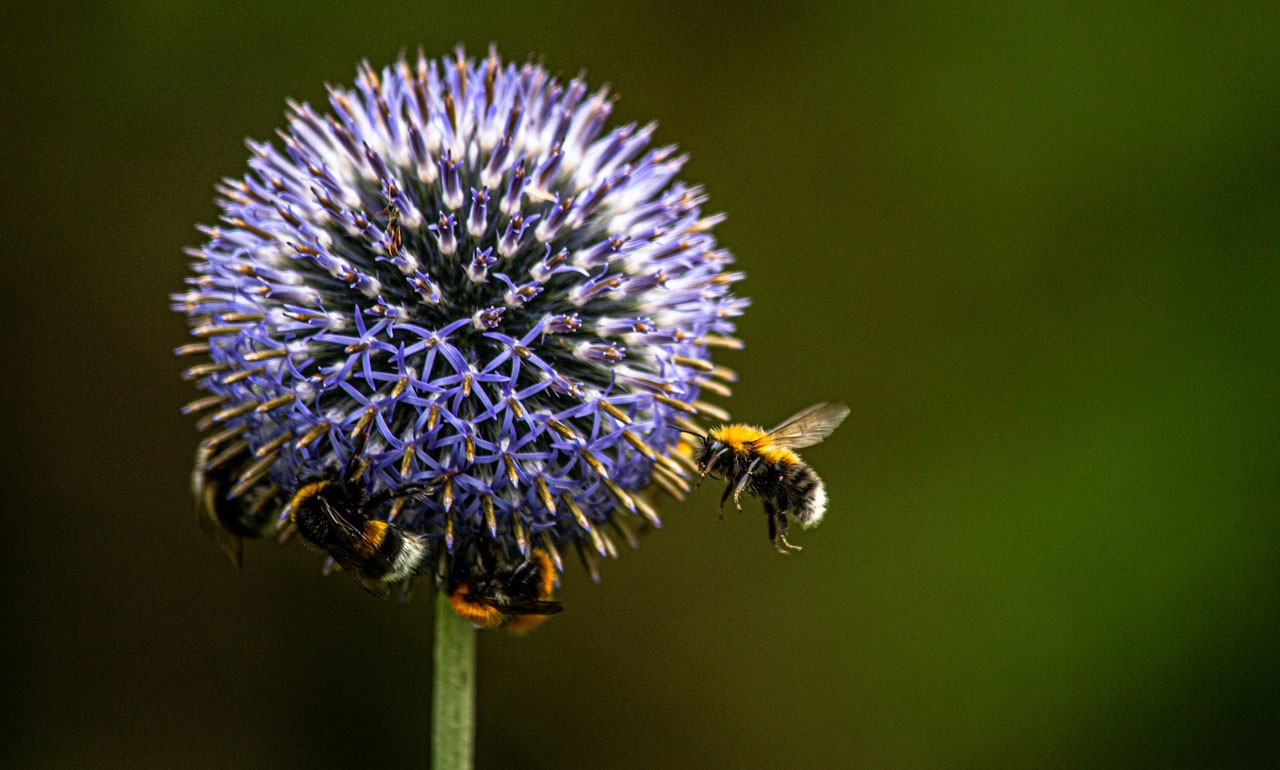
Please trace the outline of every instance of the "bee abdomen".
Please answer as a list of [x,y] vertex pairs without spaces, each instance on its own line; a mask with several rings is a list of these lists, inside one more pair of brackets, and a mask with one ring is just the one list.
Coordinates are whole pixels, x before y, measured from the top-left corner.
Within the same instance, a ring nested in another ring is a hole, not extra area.
[[[256,506],[242,498],[233,498],[226,496],[221,479],[209,479],[201,492],[199,503],[204,516],[211,516],[222,529],[234,536],[244,538],[261,538],[275,516],[264,506]],[[257,502],[266,502],[259,498]]]
[[407,535],[398,528],[381,521],[369,521],[365,526],[366,543],[376,544],[377,559],[369,559],[364,572],[367,577],[386,582],[398,582],[415,575],[427,556],[428,550],[423,539],[413,535]]
[[798,463],[793,465],[785,466],[783,471],[785,480],[783,486],[788,510],[799,524],[807,528],[817,525],[821,521],[826,508],[826,494],[824,485],[819,476],[808,466]]

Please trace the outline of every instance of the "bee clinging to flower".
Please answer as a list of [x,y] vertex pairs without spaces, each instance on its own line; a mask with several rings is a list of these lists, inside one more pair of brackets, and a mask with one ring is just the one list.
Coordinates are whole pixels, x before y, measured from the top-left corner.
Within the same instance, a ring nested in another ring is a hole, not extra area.
[[552,600],[556,581],[556,569],[551,555],[543,548],[534,548],[528,557],[514,559],[483,541],[478,541],[470,546],[459,549],[454,556],[445,589],[452,607],[459,616],[478,628],[503,627],[510,632],[522,634],[541,624],[548,616],[560,612],[563,608],[561,604]]
[[787,541],[788,513],[804,528],[816,527],[825,513],[827,498],[823,481],[793,450],[817,444],[833,432],[850,413],[844,404],[820,403],[799,412],[769,431],[741,424],[727,424],[713,429],[704,437],[696,460],[699,479],[709,475],[729,481],[720,500],[720,519],[727,499],[732,495],[736,508],[741,511],[740,495],[744,492],[760,498],[768,518],[770,540],[781,554],[802,548]]
[[311,545],[328,553],[333,560],[367,590],[379,596],[387,596],[390,585],[407,580],[419,574],[431,551],[428,540],[423,536],[404,531],[394,524],[375,517],[377,508],[392,499],[406,497],[421,491],[424,487],[416,484],[406,485],[396,490],[369,495],[362,480],[365,463],[357,462],[354,458],[343,473],[331,471],[302,480],[298,485],[287,508],[288,519],[296,526],[299,535]]
[[273,486],[258,486],[242,496],[233,481],[244,472],[250,460],[246,448],[234,446],[227,450],[215,453],[211,445],[206,442],[197,451],[192,478],[192,489],[196,504],[196,515],[200,528],[210,537],[216,540],[238,569],[243,565],[243,540],[263,538],[274,529],[277,510],[280,504],[280,489]]

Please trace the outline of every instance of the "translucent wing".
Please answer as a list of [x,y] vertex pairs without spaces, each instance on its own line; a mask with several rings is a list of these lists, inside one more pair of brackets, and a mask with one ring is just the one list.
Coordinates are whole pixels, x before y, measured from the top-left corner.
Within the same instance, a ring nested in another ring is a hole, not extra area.
[[772,443],[782,448],[801,448],[811,446],[820,442],[833,432],[849,414],[849,408],[845,405],[826,402],[814,405],[797,413],[770,431],[767,436]]
[[349,521],[340,511],[325,500],[320,500],[333,527],[335,540],[340,541],[341,551],[335,553],[333,549],[329,549],[336,562],[354,579],[370,592],[384,597],[387,593],[385,585],[379,585],[380,581],[364,578],[361,573],[360,565],[356,559],[356,554],[362,555],[367,562],[378,565],[380,572],[384,573],[390,570],[392,565],[375,544],[370,541],[362,526],[358,527]]
[[322,497],[318,500],[323,510],[334,531],[334,537],[339,540],[343,548],[353,548],[359,543],[366,539],[362,529],[351,523],[338,508]]
[[360,586],[367,592],[379,598],[387,598],[390,592],[390,587],[387,583],[369,578],[354,575],[353,573],[347,573],[352,575]]
[[503,602],[486,600],[483,602],[508,615],[546,615],[557,614],[563,610],[563,605],[558,602],[533,600],[527,601],[517,601]]
[[204,485],[200,490],[196,505],[196,513],[199,526],[204,533],[215,540],[230,558],[237,569],[241,569],[243,561],[243,544],[240,536],[230,531],[219,521],[217,513],[218,497],[221,490],[221,485],[206,479]]

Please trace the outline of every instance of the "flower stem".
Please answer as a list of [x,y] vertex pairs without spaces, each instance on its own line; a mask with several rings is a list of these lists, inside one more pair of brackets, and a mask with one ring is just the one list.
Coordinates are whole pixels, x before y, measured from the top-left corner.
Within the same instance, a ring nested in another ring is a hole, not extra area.
[[434,642],[434,679],[432,712],[431,767],[435,770],[471,770],[473,765],[475,694],[476,630],[453,611],[448,601],[437,596]]

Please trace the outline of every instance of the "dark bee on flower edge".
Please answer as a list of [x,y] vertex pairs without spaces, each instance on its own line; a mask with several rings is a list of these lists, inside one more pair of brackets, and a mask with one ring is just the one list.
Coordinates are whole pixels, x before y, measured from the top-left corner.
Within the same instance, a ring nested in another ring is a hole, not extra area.
[[373,517],[377,508],[391,499],[415,494],[424,490],[421,485],[407,485],[396,490],[369,495],[362,480],[364,464],[353,461],[344,472],[333,470],[302,480],[295,489],[288,507],[288,517],[305,541],[328,554],[339,566],[369,592],[382,597],[388,596],[390,585],[420,575],[431,551],[426,537],[406,532],[394,524]]
[[788,513],[806,529],[817,525],[825,513],[827,498],[824,485],[819,477],[793,450],[817,444],[833,432],[850,413],[844,404],[821,403],[800,411],[769,431],[741,424],[727,424],[714,429],[702,438],[702,445],[696,460],[700,480],[708,475],[729,481],[719,503],[721,520],[725,503],[731,494],[738,510],[742,510],[739,498],[743,491],[760,499],[768,516],[769,538],[779,552],[785,554],[802,548],[787,542]]
[[556,570],[551,555],[541,548],[533,548],[527,558],[510,559],[500,547],[487,541],[477,541],[461,549],[453,557],[445,587],[452,608],[462,618],[477,628],[486,629],[502,627],[513,633],[522,634],[541,624],[548,616],[561,612],[564,606],[552,600],[556,582]]
[[239,463],[214,456],[211,450],[201,447],[197,452],[192,479],[192,489],[196,500],[195,513],[200,527],[209,537],[216,540],[238,569],[243,565],[243,540],[248,539],[260,539],[273,530],[279,501],[277,489],[258,487],[246,495],[236,496],[232,494],[235,479],[243,472],[243,457]]

